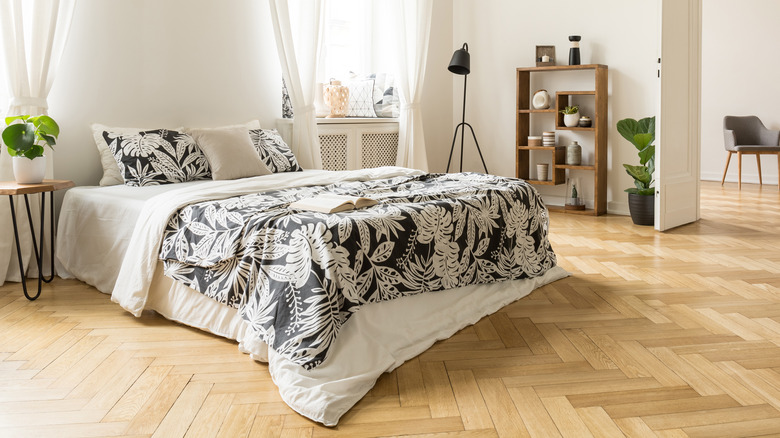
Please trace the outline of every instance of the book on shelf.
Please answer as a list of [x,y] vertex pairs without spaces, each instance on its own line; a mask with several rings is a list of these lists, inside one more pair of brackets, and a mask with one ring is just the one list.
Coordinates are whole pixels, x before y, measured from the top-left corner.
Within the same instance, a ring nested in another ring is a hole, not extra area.
[[301,199],[290,204],[291,209],[307,210],[325,213],[334,213],[369,207],[378,204],[376,200],[364,197],[329,194],[321,194],[314,197]]

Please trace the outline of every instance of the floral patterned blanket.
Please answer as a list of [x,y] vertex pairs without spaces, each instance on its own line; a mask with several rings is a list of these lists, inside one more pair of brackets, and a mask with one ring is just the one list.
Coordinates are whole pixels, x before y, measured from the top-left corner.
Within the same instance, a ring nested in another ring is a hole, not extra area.
[[[298,187],[197,203],[182,208],[168,220],[159,257],[164,261],[166,275],[222,303],[233,306],[265,342],[278,353],[308,369],[321,364],[343,324],[364,304],[468,285],[539,276],[557,264],[547,236],[548,212],[536,191],[524,181],[490,175],[463,173],[405,176],[373,181],[351,181],[325,186]],[[322,193],[328,193],[375,198],[380,204],[369,208],[334,214],[289,209],[289,203]]]

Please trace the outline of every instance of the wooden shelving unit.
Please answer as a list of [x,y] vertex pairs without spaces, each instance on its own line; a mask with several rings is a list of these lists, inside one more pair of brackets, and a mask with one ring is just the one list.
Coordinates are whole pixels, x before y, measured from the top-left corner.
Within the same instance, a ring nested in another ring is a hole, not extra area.
[[[517,68],[516,159],[516,176],[532,184],[545,185],[558,185],[566,183],[567,171],[579,170],[593,172],[594,186],[593,208],[584,210],[565,210],[561,207],[550,206],[550,210],[575,214],[596,215],[606,214],[607,158],[608,66],[600,64],[572,66],[553,66]],[[528,138],[530,131],[531,115],[538,115],[544,118],[543,114],[554,114],[554,130],[593,133],[593,142],[585,141],[580,142],[584,151],[592,147],[594,162],[575,166],[565,164],[565,146],[528,146]],[[582,91],[556,91],[555,96],[555,107],[547,109],[532,109],[531,104],[532,92],[531,87],[531,73],[540,74],[557,71],[581,71],[590,69],[594,74],[594,89]],[[576,98],[591,96],[595,102],[592,127],[566,127],[563,123],[563,116],[559,111],[569,104],[569,99],[572,95]],[[530,152],[532,151],[548,151],[552,157],[551,180],[543,181],[530,179],[530,169],[535,163],[530,163]]]

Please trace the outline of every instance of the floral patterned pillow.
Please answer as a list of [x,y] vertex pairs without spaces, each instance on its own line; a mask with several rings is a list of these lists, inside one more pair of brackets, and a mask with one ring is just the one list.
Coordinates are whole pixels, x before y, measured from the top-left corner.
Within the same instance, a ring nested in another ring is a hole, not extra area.
[[254,129],[249,131],[253,143],[259,155],[264,163],[272,173],[288,172],[299,171],[303,170],[298,163],[295,156],[289,147],[280,136],[276,129]]
[[205,156],[191,136],[181,132],[163,129],[158,129],[138,132],[130,134],[126,133],[121,134],[104,131],[103,136],[120,169],[125,185],[132,186],[145,186],[184,182],[211,178],[211,172]]

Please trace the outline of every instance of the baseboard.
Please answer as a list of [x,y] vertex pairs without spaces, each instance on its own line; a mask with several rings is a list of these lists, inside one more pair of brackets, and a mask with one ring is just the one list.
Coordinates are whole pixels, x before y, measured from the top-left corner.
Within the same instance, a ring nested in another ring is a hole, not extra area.
[[[706,172],[702,171],[699,178],[704,181],[715,181],[720,182],[723,176],[723,174],[719,172]],[[742,183],[759,184],[758,172],[748,173],[743,170],[742,179]],[[778,179],[777,175],[769,175],[763,174],[763,185],[778,185]],[[727,182],[738,183],[738,174],[736,169],[732,169],[728,173],[725,180]]]
[[[607,210],[608,214],[623,215],[629,215],[628,203],[627,200],[622,202],[614,201],[607,203]],[[627,193],[625,196],[628,197]]]

